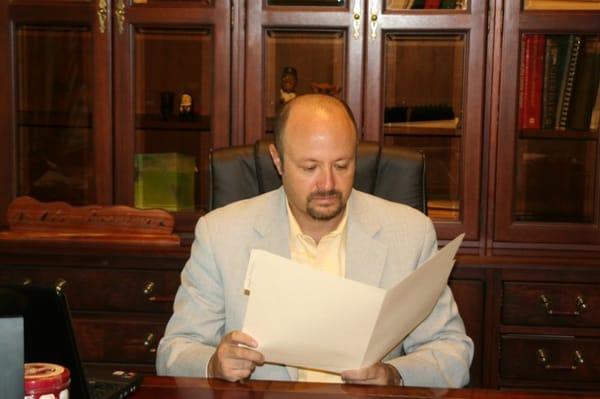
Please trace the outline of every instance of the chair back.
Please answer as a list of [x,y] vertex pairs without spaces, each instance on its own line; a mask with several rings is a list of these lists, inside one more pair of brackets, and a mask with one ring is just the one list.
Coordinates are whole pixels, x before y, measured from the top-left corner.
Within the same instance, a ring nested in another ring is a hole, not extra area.
[[[425,176],[425,159],[422,151],[396,146],[382,146],[378,143],[364,141],[358,144],[356,172],[354,187],[358,190],[372,194],[388,200],[408,205],[426,213],[427,207]],[[277,188],[281,185],[281,179],[272,161],[268,148],[272,141],[268,140],[259,140],[253,145],[234,146],[211,151],[209,159],[209,211],[238,200],[250,198]]]

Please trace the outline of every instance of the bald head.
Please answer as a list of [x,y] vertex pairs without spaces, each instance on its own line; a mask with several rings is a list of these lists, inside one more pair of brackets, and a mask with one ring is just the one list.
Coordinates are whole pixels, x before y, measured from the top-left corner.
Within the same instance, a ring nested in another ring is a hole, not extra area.
[[335,97],[321,94],[307,94],[296,97],[286,104],[277,119],[274,132],[275,138],[275,145],[282,159],[284,155],[284,139],[287,127],[289,123],[303,123],[303,118],[307,115],[313,115],[316,117],[328,116],[345,119],[348,124],[348,128],[352,130],[355,135],[358,143],[358,129],[352,112],[346,103]]

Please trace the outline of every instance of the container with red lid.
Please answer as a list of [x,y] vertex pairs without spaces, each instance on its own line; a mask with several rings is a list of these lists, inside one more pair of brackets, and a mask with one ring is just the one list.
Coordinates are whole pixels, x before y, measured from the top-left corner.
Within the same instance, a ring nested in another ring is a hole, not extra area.
[[69,399],[70,373],[68,369],[60,365],[45,363],[25,363],[25,383],[24,387],[25,399]]

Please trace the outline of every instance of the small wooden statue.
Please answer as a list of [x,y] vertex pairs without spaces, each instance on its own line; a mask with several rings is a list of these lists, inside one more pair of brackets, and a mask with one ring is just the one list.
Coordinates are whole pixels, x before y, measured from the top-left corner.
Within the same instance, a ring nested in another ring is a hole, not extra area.
[[287,66],[283,69],[281,78],[280,99],[281,104],[285,104],[295,98],[297,94],[295,93],[298,78],[296,68]]

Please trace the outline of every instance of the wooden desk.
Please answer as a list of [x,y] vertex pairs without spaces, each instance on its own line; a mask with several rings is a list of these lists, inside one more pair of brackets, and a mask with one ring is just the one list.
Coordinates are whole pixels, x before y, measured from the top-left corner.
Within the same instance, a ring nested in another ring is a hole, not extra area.
[[150,376],[145,378],[141,388],[131,399],[258,399],[314,399],[318,398],[339,399],[348,397],[359,398],[427,398],[496,399],[529,399],[600,398],[600,394],[591,394],[540,393],[473,389],[438,389],[362,386],[338,384],[319,384],[284,382],[260,381],[251,381],[244,384],[196,378],[179,378]]

